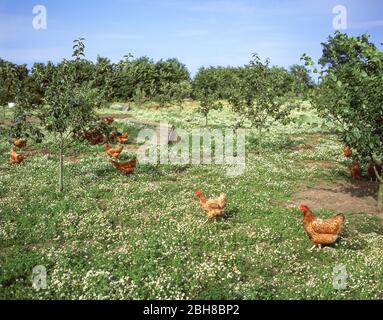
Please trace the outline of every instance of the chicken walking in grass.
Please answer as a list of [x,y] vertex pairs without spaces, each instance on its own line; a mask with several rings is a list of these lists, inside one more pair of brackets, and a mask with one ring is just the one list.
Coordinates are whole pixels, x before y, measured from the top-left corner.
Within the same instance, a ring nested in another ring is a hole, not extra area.
[[118,135],[116,131],[112,131],[108,138],[108,139],[110,143],[114,143],[116,140]]
[[92,145],[96,145],[100,144],[104,142],[105,138],[100,132],[96,131],[88,131],[84,133],[84,138]]
[[118,140],[120,144],[125,144],[128,139],[129,135],[128,132],[126,132],[120,136],[117,137],[117,141]]
[[225,208],[227,204],[227,198],[226,194],[222,193],[221,193],[220,197],[219,197],[215,199],[211,199],[207,200],[201,190],[197,189],[194,194],[199,198],[200,204],[202,208],[207,214],[208,218],[204,223],[205,224],[210,220],[218,217],[223,215]]
[[135,170],[137,163],[137,159],[136,158],[124,163],[120,163],[114,160],[111,160],[112,165],[119,171],[124,174],[127,175],[131,174]]
[[351,175],[354,180],[362,180],[361,166],[360,165],[358,161],[353,161],[350,169]]
[[351,157],[353,153],[352,149],[348,146],[345,146],[344,150],[343,148],[343,153],[346,158],[350,158]]
[[114,118],[112,117],[104,117],[106,118],[102,118],[102,120],[105,124],[110,125],[114,122]]
[[316,217],[306,205],[301,204],[299,208],[304,216],[303,223],[304,221],[304,229],[312,242],[314,246],[308,251],[311,251],[317,247],[319,252],[321,248],[322,246],[326,246],[334,244],[337,240],[345,222],[345,217],[343,214],[339,214],[328,219],[323,220]]
[[12,143],[18,148],[22,149],[22,148],[26,147],[27,143],[28,142],[24,139],[12,139]]
[[104,149],[105,151],[111,158],[116,159],[119,157],[122,152],[124,147],[121,145],[115,148],[113,148],[108,144],[104,144]]
[[10,150],[10,163],[13,164],[18,164],[22,163],[25,159],[26,157],[20,154],[18,154],[14,151],[13,146]]

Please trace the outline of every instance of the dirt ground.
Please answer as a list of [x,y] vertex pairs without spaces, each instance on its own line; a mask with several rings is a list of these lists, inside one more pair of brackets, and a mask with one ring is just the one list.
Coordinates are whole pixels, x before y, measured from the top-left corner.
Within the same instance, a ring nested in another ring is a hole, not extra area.
[[292,201],[288,206],[297,206],[303,202],[314,210],[323,209],[327,209],[335,211],[339,213],[366,213],[383,217],[383,213],[378,211],[377,200],[378,184],[374,182],[364,181],[358,181],[351,183],[345,182],[336,184],[320,183],[313,187],[309,187],[296,193]]

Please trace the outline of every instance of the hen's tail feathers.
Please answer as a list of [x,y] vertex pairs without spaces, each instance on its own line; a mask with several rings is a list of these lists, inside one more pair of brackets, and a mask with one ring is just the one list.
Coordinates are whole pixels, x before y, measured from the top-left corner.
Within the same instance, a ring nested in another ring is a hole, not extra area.
[[114,167],[115,165],[116,169],[118,166],[118,162],[114,160],[110,160],[110,161]]

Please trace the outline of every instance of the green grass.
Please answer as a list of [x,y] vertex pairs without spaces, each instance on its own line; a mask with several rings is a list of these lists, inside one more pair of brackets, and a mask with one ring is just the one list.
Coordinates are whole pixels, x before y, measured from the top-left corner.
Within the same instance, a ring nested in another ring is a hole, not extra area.
[[[332,134],[311,123],[311,126],[275,126],[265,137],[262,156],[256,154],[256,138],[249,132],[247,143],[246,173],[236,178],[227,177],[225,166],[202,166],[140,165],[132,176],[126,177],[115,171],[103,154],[101,146],[74,145],[68,154],[76,155],[76,161],[67,161],[65,167],[65,194],[57,193],[57,158],[53,155],[35,155],[19,166],[8,165],[8,146],[5,136],[0,140],[0,298],[5,299],[382,299],[383,249],[383,229],[381,221],[371,216],[347,214],[347,223],[341,240],[334,248],[312,253],[306,251],[312,245],[303,230],[300,212],[295,208],[286,208],[286,203],[300,186],[323,180],[341,180],[345,163],[340,151],[342,146]],[[205,124],[191,107],[185,107],[180,118],[180,107],[159,110],[134,110],[129,113],[132,117],[153,121],[166,120],[188,129]],[[217,196],[222,190],[228,194],[229,201],[225,217],[203,225],[205,217],[194,196],[194,191],[198,186],[209,196]],[[32,268],[38,265],[45,265],[48,275],[48,289],[37,292],[31,286]],[[344,263],[350,275],[347,290],[334,290],[332,285],[333,267]],[[236,119],[229,110],[211,114],[211,126],[224,127],[233,125]],[[291,148],[311,139],[316,135],[321,135],[314,149],[291,152]],[[334,160],[335,168],[302,165],[303,160]],[[129,130],[132,141],[141,127],[128,122],[118,121],[119,126]],[[52,149],[52,141],[28,148]],[[322,211],[321,216],[329,216],[335,212]]]

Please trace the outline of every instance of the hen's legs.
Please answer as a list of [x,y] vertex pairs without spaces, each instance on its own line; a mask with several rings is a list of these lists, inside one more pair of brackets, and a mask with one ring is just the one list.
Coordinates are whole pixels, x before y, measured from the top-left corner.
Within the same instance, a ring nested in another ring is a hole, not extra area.
[[312,248],[308,249],[309,252],[312,252],[316,247],[316,246],[315,244]]

